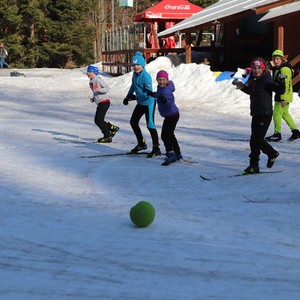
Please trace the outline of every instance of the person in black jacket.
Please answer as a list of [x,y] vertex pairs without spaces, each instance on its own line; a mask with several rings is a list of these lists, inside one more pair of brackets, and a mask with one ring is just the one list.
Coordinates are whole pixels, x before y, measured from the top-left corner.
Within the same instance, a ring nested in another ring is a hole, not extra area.
[[250,95],[250,115],[252,116],[250,144],[251,152],[249,156],[250,158],[250,165],[245,169],[243,174],[252,174],[259,173],[259,159],[261,151],[268,156],[267,167],[271,168],[279,154],[280,153],[265,141],[265,136],[272,120],[273,107],[272,100],[272,91],[282,95],[285,91],[284,77],[279,75],[276,82],[272,79],[270,71],[267,69],[267,65],[264,59],[257,57],[251,63],[251,74],[248,80],[245,84],[237,80],[233,80],[233,84],[242,91]]

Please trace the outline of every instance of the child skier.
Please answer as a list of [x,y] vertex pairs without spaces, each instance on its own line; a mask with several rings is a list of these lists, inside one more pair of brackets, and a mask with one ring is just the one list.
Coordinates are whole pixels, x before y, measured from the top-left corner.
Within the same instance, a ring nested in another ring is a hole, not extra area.
[[250,165],[245,169],[243,174],[252,174],[259,173],[259,159],[261,151],[268,156],[267,167],[271,168],[279,154],[264,138],[272,119],[272,91],[282,95],[285,91],[284,76],[278,76],[276,83],[272,78],[270,72],[267,68],[265,60],[261,58],[255,58],[251,63],[251,74],[247,82],[244,84],[237,79],[233,80],[233,84],[242,91],[250,95],[250,115],[252,116],[250,144],[251,152],[249,156],[250,158]]
[[93,97],[89,101],[97,103],[97,109],[95,115],[94,121],[95,123],[103,133],[103,137],[95,141],[95,143],[108,143],[112,142],[112,138],[120,128],[110,123],[105,121],[105,116],[110,106],[110,99],[105,95],[109,92],[109,87],[102,78],[98,76],[99,72],[98,68],[90,64],[87,69],[87,75],[90,80],[89,83],[91,89],[93,93]]
[[173,82],[169,80],[168,72],[162,70],[158,72],[156,77],[158,85],[157,87],[157,91],[153,93],[150,91],[148,91],[149,95],[153,96],[157,99],[158,109],[161,116],[165,118],[163,122],[161,137],[164,143],[166,151],[166,156],[165,160],[161,165],[166,166],[178,160],[182,159],[182,157],[179,145],[174,133],[176,126],[180,116],[178,107],[176,106],[174,96],[175,87]]
[[145,115],[148,129],[150,133],[152,140],[152,151],[146,157],[153,157],[161,155],[161,153],[159,145],[158,136],[154,121],[154,115],[155,111],[156,103],[155,99],[147,94],[147,90],[152,91],[152,79],[149,73],[145,69],[146,62],[141,52],[138,51],[132,58],[131,63],[133,67],[134,71],[132,78],[132,83],[126,97],[124,98],[123,103],[124,105],[128,105],[129,101],[133,100],[137,100],[137,103],[133,112],[130,120],[130,124],[132,128],[137,139],[138,144],[128,153],[137,153],[142,150],[147,149],[147,145],[145,140],[143,137],[139,124],[139,122],[143,115]]
[[285,88],[285,93],[281,95],[277,93],[275,95],[275,101],[273,114],[274,126],[274,134],[270,136],[266,137],[266,140],[276,142],[281,140],[281,127],[282,119],[285,121],[291,130],[292,134],[288,140],[291,141],[300,138],[300,133],[292,117],[289,112],[289,106],[293,99],[292,73],[292,68],[290,64],[284,59],[284,53],[280,50],[275,50],[272,54],[272,58],[274,67],[272,68],[273,72],[273,78],[275,81],[279,74],[286,76],[284,80],[286,89]]

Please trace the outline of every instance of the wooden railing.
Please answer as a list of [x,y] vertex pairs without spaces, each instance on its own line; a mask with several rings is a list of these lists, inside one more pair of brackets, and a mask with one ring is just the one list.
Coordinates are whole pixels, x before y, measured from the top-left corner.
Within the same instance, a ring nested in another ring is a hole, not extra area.
[[[220,64],[219,60],[223,51],[221,47],[217,48],[208,46],[203,46],[199,47],[180,48],[164,49],[152,49],[148,48],[144,49],[121,50],[113,51],[106,51],[102,53],[102,71],[108,73],[112,75],[119,75],[127,73],[131,71],[131,66],[130,62],[133,55],[138,51],[142,52],[148,64],[151,60],[160,56],[164,56],[170,54],[175,55],[182,54],[186,54],[186,60],[189,60],[189,56],[187,55],[187,51],[196,52],[203,54],[203,57],[208,58],[212,68],[217,68]],[[190,61],[192,58],[191,54]]]
[[[295,58],[290,61],[291,66],[295,69],[295,67],[299,62],[300,64],[300,54],[298,54]],[[294,77],[292,81],[292,85],[294,86],[300,82],[300,77],[299,66],[297,72],[297,73],[295,77]]]
[[108,73],[112,75],[119,75],[127,73],[131,71],[131,66],[130,62],[132,57],[138,51],[142,52],[148,63],[151,59],[159,56],[163,56],[172,53],[178,54],[185,53],[185,48],[165,49],[146,49],[121,50],[113,51],[106,51],[102,53],[102,71]]

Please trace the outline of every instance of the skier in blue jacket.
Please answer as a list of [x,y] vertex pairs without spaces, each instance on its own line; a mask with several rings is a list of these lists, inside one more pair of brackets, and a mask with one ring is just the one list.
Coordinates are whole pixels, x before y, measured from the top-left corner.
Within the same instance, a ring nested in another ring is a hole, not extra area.
[[150,133],[152,140],[152,151],[146,157],[154,157],[162,154],[161,153],[159,145],[158,134],[155,125],[154,121],[154,117],[156,104],[156,100],[152,97],[147,94],[147,90],[152,91],[152,80],[151,76],[145,69],[146,62],[141,52],[136,52],[135,56],[132,57],[131,64],[133,67],[134,72],[132,78],[132,83],[129,90],[127,95],[123,101],[123,105],[128,105],[129,101],[133,100],[137,100],[137,103],[131,117],[130,122],[132,128],[136,136],[138,144],[128,153],[137,153],[142,150],[147,149],[147,145],[139,125],[139,122],[143,115],[145,115],[148,129]]
[[174,95],[175,87],[173,81],[169,80],[169,76],[167,72],[162,70],[157,73],[156,79],[158,84],[156,92],[152,93],[149,91],[148,93],[153,96],[157,99],[158,108],[160,115],[164,118],[161,135],[166,151],[166,156],[165,160],[161,165],[165,166],[178,160],[182,159],[180,148],[174,132],[180,116],[178,107],[176,106],[175,101]]

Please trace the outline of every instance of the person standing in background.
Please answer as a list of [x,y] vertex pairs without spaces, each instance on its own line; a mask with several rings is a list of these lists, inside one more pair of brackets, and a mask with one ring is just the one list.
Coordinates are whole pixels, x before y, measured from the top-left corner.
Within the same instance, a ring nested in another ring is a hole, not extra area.
[[273,113],[274,129],[274,134],[270,136],[266,137],[266,140],[276,142],[282,140],[281,131],[282,118],[287,124],[293,133],[289,139],[291,141],[300,138],[300,133],[292,117],[289,112],[289,105],[293,100],[292,72],[291,66],[284,58],[284,53],[280,50],[276,50],[272,53],[272,57],[273,69],[272,67],[273,75],[273,79],[276,81],[279,75],[280,74],[284,76],[285,88],[285,93],[283,94],[275,93],[275,101]]
[[6,61],[7,55],[8,57],[8,52],[4,46],[4,44],[2,41],[0,44],[0,66],[1,70],[5,65],[8,69],[9,67],[9,66],[7,62]]

